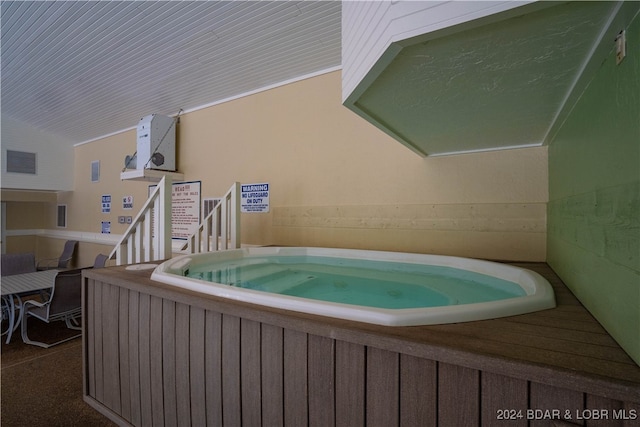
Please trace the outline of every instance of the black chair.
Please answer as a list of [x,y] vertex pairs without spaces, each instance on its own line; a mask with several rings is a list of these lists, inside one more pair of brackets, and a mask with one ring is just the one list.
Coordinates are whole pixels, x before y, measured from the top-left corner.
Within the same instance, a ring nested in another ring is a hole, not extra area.
[[82,315],[81,292],[82,277],[79,269],[60,272],[56,275],[54,285],[48,300],[44,302],[29,300],[25,301],[21,313],[21,330],[22,338],[25,343],[46,348],[80,337],[81,333],[75,335],[58,341],[53,343],[47,343],[31,340],[28,336],[28,320],[31,316],[47,323],[64,320],[68,329],[81,330],[78,319]]
[[58,269],[67,269],[70,262],[74,254],[76,248],[79,242],[74,240],[69,240],[65,242],[62,254],[58,258],[44,259],[39,261],[37,265],[37,270]]

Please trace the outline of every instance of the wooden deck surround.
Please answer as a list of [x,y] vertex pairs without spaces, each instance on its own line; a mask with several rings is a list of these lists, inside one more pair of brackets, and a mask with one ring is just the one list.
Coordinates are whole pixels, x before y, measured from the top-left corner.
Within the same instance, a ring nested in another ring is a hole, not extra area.
[[631,426],[640,424],[640,369],[587,311],[545,263],[517,263],[545,276],[554,287],[558,306],[554,309],[501,319],[446,325],[407,327],[386,327],[262,307],[181,290],[149,280],[150,271],[127,271],[122,267],[83,271],[84,333],[84,400],[120,425],[311,426],[366,426],[579,425]]

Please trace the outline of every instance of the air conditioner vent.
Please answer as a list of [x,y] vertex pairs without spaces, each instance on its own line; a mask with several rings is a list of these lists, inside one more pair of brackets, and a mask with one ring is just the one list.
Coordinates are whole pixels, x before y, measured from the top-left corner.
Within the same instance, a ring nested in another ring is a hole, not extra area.
[[25,152],[10,150],[6,150],[6,171],[9,173],[19,173],[37,175],[36,166],[36,153]]

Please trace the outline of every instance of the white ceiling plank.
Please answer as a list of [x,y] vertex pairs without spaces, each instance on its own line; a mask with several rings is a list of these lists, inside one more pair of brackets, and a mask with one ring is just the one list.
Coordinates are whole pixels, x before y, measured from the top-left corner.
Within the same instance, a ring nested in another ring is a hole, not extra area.
[[[64,136],[77,144],[134,125],[141,116],[152,113],[168,114],[182,108],[193,108],[303,75],[330,68],[340,63],[340,2],[209,1],[205,2],[38,2],[2,1],[2,113],[48,132]],[[201,63],[197,58],[211,58],[206,64]]]

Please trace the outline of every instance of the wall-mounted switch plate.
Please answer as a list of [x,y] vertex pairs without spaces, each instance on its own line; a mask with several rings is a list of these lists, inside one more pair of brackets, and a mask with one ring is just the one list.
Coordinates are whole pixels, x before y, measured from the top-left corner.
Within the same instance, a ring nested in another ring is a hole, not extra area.
[[125,216],[118,216],[118,223],[121,224],[125,224],[126,218],[125,220]]
[[616,46],[616,64],[619,65],[622,61],[626,55],[626,37],[625,30],[622,30],[617,36],[615,40]]
[[126,216],[126,222],[127,224],[131,224],[132,222],[132,216]]

